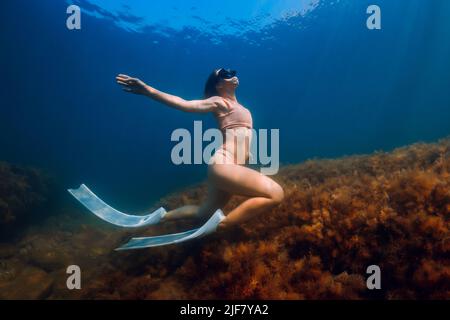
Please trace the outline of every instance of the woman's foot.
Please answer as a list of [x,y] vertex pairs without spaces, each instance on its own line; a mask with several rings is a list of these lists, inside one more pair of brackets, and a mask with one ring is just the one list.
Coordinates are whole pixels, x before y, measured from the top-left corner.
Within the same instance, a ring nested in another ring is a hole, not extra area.
[[220,222],[216,228],[216,233],[222,234],[225,233],[228,228],[227,221],[226,217],[225,219],[224,219]]

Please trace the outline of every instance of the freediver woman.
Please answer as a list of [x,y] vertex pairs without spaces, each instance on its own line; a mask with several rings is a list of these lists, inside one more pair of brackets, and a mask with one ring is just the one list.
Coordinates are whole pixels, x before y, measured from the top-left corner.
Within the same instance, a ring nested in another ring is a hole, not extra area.
[[[250,111],[239,103],[236,97],[236,89],[240,83],[235,71],[222,68],[213,71],[207,79],[204,90],[204,98],[199,100],[187,100],[158,90],[139,79],[123,74],[117,75],[116,82],[127,92],[148,97],[165,105],[184,112],[213,113],[223,136],[223,144],[215,152],[208,164],[207,185],[207,197],[205,202],[199,206],[195,205],[188,205],[169,211],[161,218],[161,222],[170,220],[186,218],[202,218],[210,215],[218,209],[222,209],[233,195],[241,195],[249,198],[229,212],[220,222],[217,226],[217,231],[222,232],[232,226],[241,223],[267,211],[281,203],[284,197],[283,188],[273,180],[259,172],[245,166],[249,158],[253,123]],[[237,155],[244,155],[244,161]]]

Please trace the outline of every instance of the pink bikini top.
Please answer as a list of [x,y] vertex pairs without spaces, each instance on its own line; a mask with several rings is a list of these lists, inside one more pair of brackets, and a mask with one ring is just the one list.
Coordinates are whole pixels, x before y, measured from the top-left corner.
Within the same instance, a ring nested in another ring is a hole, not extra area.
[[215,115],[219,125],[219,129],[223,131],[223,130],[232,128],[237,127],[246,127],[251,129],[253,127],[253,123],[251,114],[249,110],[239,104],[233,104],[228,111],[222,112],[216,112]]

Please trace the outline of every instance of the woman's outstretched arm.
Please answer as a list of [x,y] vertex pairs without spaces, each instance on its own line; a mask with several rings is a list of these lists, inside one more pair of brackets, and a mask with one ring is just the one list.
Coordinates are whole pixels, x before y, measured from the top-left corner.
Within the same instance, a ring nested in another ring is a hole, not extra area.
[[187,112],[209,112],[214,111],[218,108],[226,108],[225,104],[226,104],[225,100],[219,97],[212,97],[208,99],[200,100],[186,100],[180,97],[160,91],[148,85],[138,78],[134,78],[120,73],[116,78],[117,83],[122,86],[124,91],[136,94],[144,95],[152,99],[179,110]]

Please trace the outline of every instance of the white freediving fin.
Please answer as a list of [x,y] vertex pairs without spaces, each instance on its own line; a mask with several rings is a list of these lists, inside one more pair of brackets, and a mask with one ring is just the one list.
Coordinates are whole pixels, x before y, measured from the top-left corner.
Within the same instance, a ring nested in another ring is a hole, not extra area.
[[115,250],[117,251],[135,249],[139,249],[160,246],[179,243],[196,238],[200,238],[216,231],[216,229],[219,224],[225,217],[221,209],[218,209],[204,225],[199,228],[191,230],[185,232],[163,235],[159,236],[147,237],[133,238],[128,242]]
[[166,214],[166,210],[162,207],[151,213],[146,215],[131,215],[123,213],[113,208],[107,204],[92,192],[86,185],[82,184],[78,189],[68,189],[69,194],[70,193],[90,211],[103,220],[115,225],[123,227],[140,227],[159,223],[162,217]]

